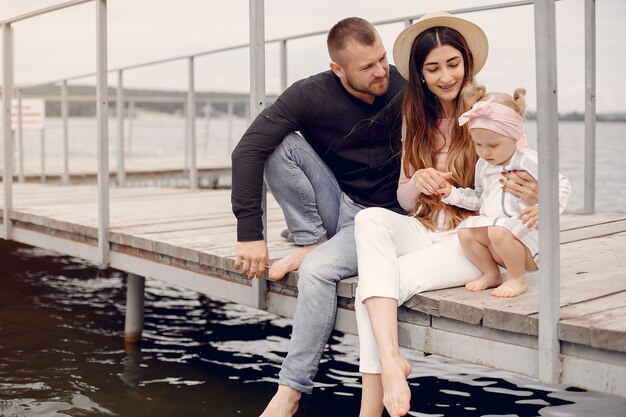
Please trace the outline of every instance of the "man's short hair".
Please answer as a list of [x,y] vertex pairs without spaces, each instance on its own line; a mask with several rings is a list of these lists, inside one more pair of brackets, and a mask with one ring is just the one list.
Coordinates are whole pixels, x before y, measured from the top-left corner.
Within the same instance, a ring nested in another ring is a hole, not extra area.
[[377,34],[376,30],[372,24],[362,18],[354,17],[350,17],[340,21],[333,26],[329,32],[327,39],[327,45],[330,58],[335,62],[338,53],[345,48],[348,42],[355,42],[361,45],[373,45],[376,40]]

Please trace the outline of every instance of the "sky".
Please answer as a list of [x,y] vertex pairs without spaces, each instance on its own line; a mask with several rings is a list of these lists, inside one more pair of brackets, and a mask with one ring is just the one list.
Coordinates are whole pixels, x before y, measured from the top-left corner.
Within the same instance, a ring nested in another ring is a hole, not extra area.
[[[108,68],[116,68],[248,43],[248,0],[108,0]],[[95,4],[89,3],[20,22],[14,23],[15,53],[15,83],[24,85],[45,82],[95,72]],[[492,11],[465,13],[460,16],[479,24],[486,33],[490,43],[489,57],[486,66],[476,78],[491,91],[513,92],[516,87],[527,88],[528,108],[536,109],[534,14],[532,5]],[[434,12],[432,0],[265,0],[265,37],[270,39],[329,29],[337,21],[349,16],[360,16],[373,22]],[[596,0],[597,112],[626,112],[626,85],[624,78],[626,63],[626,0]],[[561,0],[556,3],[557,64],[559,112],[584,111],[585,100],[584,23],[584,0]],[[249,92],[249,53],[247,48],[196,58],[195,89],[204,91]],[[329,60],[323,35],[288,42],[288,83],[327,69]],[[183,60],[155,66],[127,71],[123,74],[125,87],[176,90],[185,90],[187,83],[187,62]],[[0,0],[0,20],[60,3],[65,0]],[[279,52],[277,43],[266,47],[266,87],[268,94],[280,93]],[[453,10],[488,4],[507,3],[502,0],[440,0],[436,2],[438,10]],[[394,39],[404,26],[399,23],[377,27],[391,58]],[[95,77],[71,81],[75,84],[93,84]],[[118,76],[111,74],[109,80],[111,87],[116,85]]]

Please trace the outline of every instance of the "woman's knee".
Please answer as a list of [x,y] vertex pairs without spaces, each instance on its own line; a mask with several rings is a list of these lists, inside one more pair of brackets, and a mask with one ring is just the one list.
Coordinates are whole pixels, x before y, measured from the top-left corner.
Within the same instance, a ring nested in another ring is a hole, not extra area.
[[376,228],[385,227],[386,224],[385,219],[390,213],[394,213],[387,209],[379,207],[370,207],[362,210],[357,213],[355,217],[355,231],[359,229],[368,229]]

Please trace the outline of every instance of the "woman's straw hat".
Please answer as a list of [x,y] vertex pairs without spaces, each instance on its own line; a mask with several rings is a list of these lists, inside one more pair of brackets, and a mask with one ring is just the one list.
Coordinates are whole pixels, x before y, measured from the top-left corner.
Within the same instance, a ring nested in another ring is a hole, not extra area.
[[405,79],[409,79],[409,68],[411,48],[414,40],[417,36],[426,30],[433,27],[442,26],[451,28],[457,31],[464,37],[473,56],[474,60],[474,76],[483,68],[486,61],[488,53],[488,41],[484,32],[480,27],[473,23],[445,12],[434,12],[425,14],[414,23],[403,30],[398,36],[395,41],[393,49],[393,54],[395,65],[400,73]]

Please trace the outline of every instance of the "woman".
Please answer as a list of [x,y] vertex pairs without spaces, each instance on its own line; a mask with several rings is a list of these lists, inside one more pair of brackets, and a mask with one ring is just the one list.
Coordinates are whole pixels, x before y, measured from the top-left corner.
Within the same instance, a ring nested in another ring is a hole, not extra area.
[[[410,391],[406,378],[410,372],[410,365],[399,353],[397,327],[397,307],[418,292],[462,285],[481,276],[480,272],[463,254],[456,233],[457,226],[472,212],[442,203],[437,192],[448,181],[457,187],[473,187],[474,168],[477,158],[468,129],[458,125],[457,118],[463,111],[459,98],[460,91],[484,65],[487,57],[488,43],[484,32],[475,24],[447,13],[429,13],[403,31],[395,41],[393,53],[397,69],[409,81],[404,106],[402,169],[397,193],[399,202],[410,215],[402,215],[380,208],[369,208],[359,213],[354,223],[358,257],[359,282],[355,304],[359,336],[363,385],[360,417],[381,416],[384,405],[391,417],[407,415],[410,404]],[[537,203],[536,182],[530,177],[521,174],[508,189],[531,204]]]

